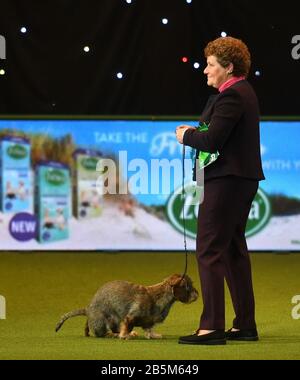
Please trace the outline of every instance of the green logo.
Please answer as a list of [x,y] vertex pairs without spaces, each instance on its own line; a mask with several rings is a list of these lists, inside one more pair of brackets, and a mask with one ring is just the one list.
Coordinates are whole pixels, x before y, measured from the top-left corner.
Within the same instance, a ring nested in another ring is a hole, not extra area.
[[180,232],[184,233],[184,219],[185,221],[185,225],[186,235],[192,238],[196,239],[197,227],[197,218],[199,205],[199,201],[201,193],[201,190],[198,186],[197,188],[193,182],[189,184],[185,185],[185,196],[183,200],[182,191],[182,186],[175,190],[168,200],[167,205],[167,215],[170,222],[173,226],[176,229]]
[[271,216],[271,206],[266,194],[259,188],[251,207],[246,228],[246,237],[252,236],[256,234],[264,228],[268,223]]
[[9,146],[7,149],[7,154],[14,159],[21,159],[25,158],[28,154],[26,149],[24,146],[15,144],[17,145]]
[[98,163],[98,159],[95,157],[90,157],[88,158],[82,158],[80,161],[81,166],[85,169],[89,171],[96,171],[97,163]]
[[65,173],[60,170],[56,169],[50,169],[49,171],[48,169],[45,175],[46,181],[52,185],[57,186],[59,186],[65,183],[66,181]]
[[[195,202],[195,196],[199,198],[201,194],[201,190],[192,183],[185,185],[185,200],[183,203],[182,189],[181,185],[169,198],[167,204],[167,215],[170,222],[175,229],[182,233],[184,232],[184,218],[185,222],[186,235],[192,238],[196,239],[197,231],[197,221],[199,202]],[[256,234],[266,226],[271,216],[271,208],[270,203],[265,193],[259,188],[251,207],[246,228],[246,237]],[[196,195],[196,190],[199,193]]]

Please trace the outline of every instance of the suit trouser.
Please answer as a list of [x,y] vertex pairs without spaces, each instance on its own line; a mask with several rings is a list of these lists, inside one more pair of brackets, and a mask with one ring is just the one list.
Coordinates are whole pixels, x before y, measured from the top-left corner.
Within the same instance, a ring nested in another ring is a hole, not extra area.
[[197,247],[197,257],[203,302],[203,311],[200,321],[200,329],[225,329],[225,305],[224,282],[225,277],[230,292],[236,317],[233,322],[233,327],[241,329],[251,329],[256,327],[255,320],[255,307],[251,271],[251,266],[245,236],[245,231],[249,212],[258,187],[258,181],[231,176],[208,180],[204,185],[204,200],[199,209],[198,220]]

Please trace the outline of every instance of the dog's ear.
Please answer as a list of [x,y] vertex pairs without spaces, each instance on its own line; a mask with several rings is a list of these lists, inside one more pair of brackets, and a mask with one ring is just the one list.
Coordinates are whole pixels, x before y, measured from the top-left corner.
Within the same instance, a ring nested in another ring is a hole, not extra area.
[[172,291],[175,298],[181,302],[186,303],[189,301],[189,289],[188,284],[186,278],[181,275],[177,274],[175,274],[170,277],[169,282],[172,288]]
[[178,284],[173,287],[173,291],[174,297],[178,300],[183,303],[187,303],[189,300],[189,294],[188,289],[184,283],[183,285],[184,280],[182,280],[182,282]]
[[179,284],[180,280],[181,282],[182,276],[178,274],[174,274],[168,278],[167,281],[172,287],[173,287],[178,284]]

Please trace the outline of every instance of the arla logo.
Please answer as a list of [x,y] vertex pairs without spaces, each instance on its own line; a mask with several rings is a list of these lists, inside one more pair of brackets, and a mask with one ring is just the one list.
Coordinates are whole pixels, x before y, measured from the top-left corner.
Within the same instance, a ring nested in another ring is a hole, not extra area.
[[186,235],[192,238],[196,238],[197,224],[197,218],[198,212],[199,202],[195,202],[195,192],[197,188],[194,183],[192,183],[185,185],[185,196],[183,202],[182,186],[175,190],[175,191],[170,197],[167,203],[167,215],[170,222],[178,231],[183,233],[184,229],[184,221],[185,223]]
[[[183,233],[184,229],[184,219],[185,221],[185,227],[187,236],[195,239],[197,232],[197,223],[198,209],[199,205],[194,202],[195,185],[193,183],[185,185],[185,190],[186,194],[184,203],[183,201],[181,185],[170,197],[167,203],[167,215],[170,222],[179,232]],[[271,210],[270,203],[265,193],[260,189],[259,189],[252,204],[248,219],[246,230],[246,238],[257,233],[265,227],[269,220],[271,215]]]
[[97,163],[98,163],[98,159],[94,157],[90,157],[88,158],[82,158],[80,162],[82,167],[87,170],[92,171],[96,171]]
[[7,149],[7,154],[11,157],[15,159],[22,159],[26,157],[28,153],[27,152],[26,148],[24,146],[16,144],[17,145],[9,146]]
[[265,193],[260,189],[259,189],[252,203],[250,211],[246,228],[246,237],[250,237],[250,236],[254,235],[263,229],[269,221],[271,214],[271,206],[269,201]]
[[57,169],[49,169],[46,173],[45,175],[46,181],[52,185],[57,186],[59,186],[65,183],[65,174],[61,171]]

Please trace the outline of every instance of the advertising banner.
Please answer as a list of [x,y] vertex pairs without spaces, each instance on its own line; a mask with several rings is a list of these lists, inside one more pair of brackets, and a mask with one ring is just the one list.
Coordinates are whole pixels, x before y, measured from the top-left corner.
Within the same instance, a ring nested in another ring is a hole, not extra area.
[[[187,147],[184,158],[182,146],[175,139],[175,128],[181,124],[196,126],[198,122],[173,121],[104,120],[0,120],[0,168],[1,172],[0,249],[5,250],[135,250],[139,251],[160,250],[183,250],[183,232],[185,224],[188,250],[194,250],[198,209],[198,205],[193,195],[198,188],[192,180],[192,151]],[[300,135],[300,122],[261,122],[261,150],[266,181],[262,181],[249,215],[246,234],[249,249],[257,251],[300,251],[300,150],[298,146]],[[181,196],[184,175],[185,197]]]

